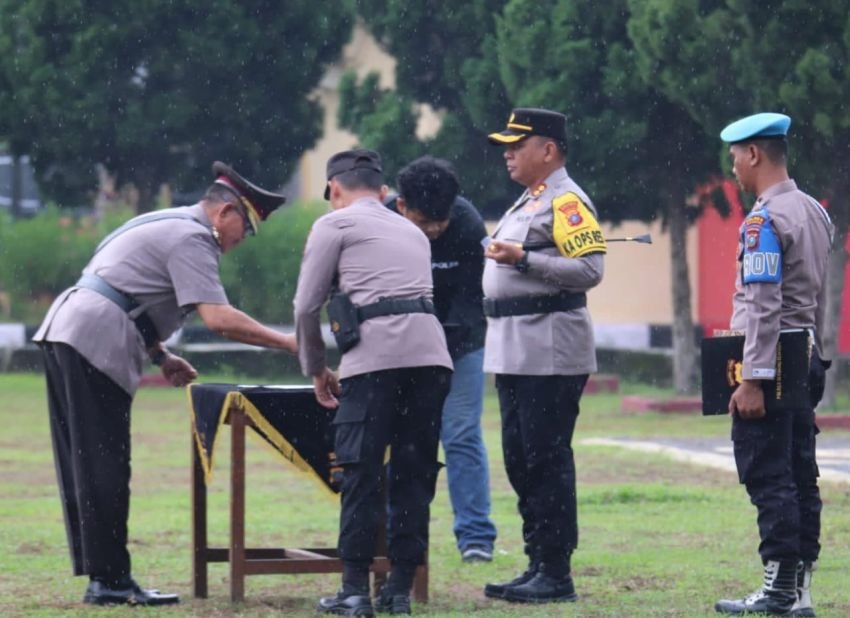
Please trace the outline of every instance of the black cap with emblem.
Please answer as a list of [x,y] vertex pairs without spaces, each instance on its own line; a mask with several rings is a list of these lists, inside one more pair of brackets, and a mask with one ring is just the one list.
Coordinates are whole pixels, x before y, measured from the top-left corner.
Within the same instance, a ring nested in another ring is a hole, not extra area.
[[501,145],[516,143],[532,135],[548,137],[561,144],[566,145],[567,140],[566,125],[566,118],[563,114],[546,109],[536,108],[515,108],[508,119],[506,129],[500,132],[489,134],[488,139],[493,144]]
[[[356,170],[363,170],[367,173],[371,172],[383,176],[383,170],[380,155],[375,151],[363,149],[355,149],[337,153],[330,158],[327,163],[327,181],[331,180],[335,176],[344,173]],[[330,197],[330,187],[326,185],[324,193],[324,199],[328,200]]]
[[270,192],[259,187],[247,180],[225,163],[218,161],[213,163],[212,170],[215,177],[214,184],[223,186],[230,190],[239,200],[247,216],[254,233],[258,231],[259,222],[265,220],[276,209],[285,203],[286,197],[280,194]]

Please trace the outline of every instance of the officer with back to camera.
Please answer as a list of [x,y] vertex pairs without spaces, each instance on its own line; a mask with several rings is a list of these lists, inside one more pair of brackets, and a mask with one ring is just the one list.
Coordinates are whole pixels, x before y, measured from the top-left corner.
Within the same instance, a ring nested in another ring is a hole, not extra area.
[[[307,241],[295,298],[295,316],[301,366],[304,374],[312,377],[319,403],[336,410],[335,455],[343,470],[338,551],[343,564],[342,587],[336,595],[319,599],[319,612],[343,615],[372,615],[374,608],[396,614],[410,613],[410,593],[416,567],[424,562],[428,544],[429,507],[434,495],[439,466],[437,458],[441,411],[450,384],[452,364],[443,330],[434,312],[429,241],[415,225],[387,209],[383,203],[386,191],[380,157],[373,151],[358,149],[338,153],[328,160],[326,197],[334,210],[315,221]],[[387,447],[390,455],[386,492],[389,506],[387,542],[392,571],[373,607],[368,588],[369,569],[375,554],[378,526],[386,506],[380,486]],[[325,303],[342,357],[339,369],[340,384],[327,365],[319,318]]]

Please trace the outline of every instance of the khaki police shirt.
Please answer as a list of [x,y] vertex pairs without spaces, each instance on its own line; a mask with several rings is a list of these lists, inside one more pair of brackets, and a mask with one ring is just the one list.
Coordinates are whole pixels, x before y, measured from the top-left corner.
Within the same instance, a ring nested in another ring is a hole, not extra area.
[[771,379],[775,378],[776,348],[780,331],[784,329],[814,329],[817,349],[822,351],[822,329],[825,305],[825,280],[834,228],[825,210],[810,196],[799,190],[792,179],[772,186],[759,196],[753,209],[748,217],[766,210],[781,247],[781,281],[777,283],[759,282],[743,283],[742,274],[747,241],[746,236],[747,220],[742,224],[739,235],[737,274],[731,328],[745,331],[743,379]]
[[[526,375],[577,375],[595,372],[597,368],[592,323],[588,309],[584,307],[575,310],[542,314],[489,318],[485,347],[484,370],[491,373]],[[483,286],[485,297],[498,299],[531,295],[552,295],[562,291],[585,292],[599,284],[603,277],[604,257],[598,253],[576,258],[563,257],[555,246],[550,249],[529,252],[529,271],[521,274],[513,265],[501,265],[488,258],[485,263]],[[560,168],[545,179],[545,190],[535,198],[527,190],[501,219],[493,235],[494,239],[515,242],[539,242],[552,241],[553,216],[552,200],[569,192],[576,193],[596,217],[595,207],[585,193],[568,175],[564,168]]]
[[[188,213],[196,220],[166,219],[137,226],[117,236],[92,258],[83,272],[99,275],[114,287],[134,297],[141,305],[133,315],[146,311],[153,322],[161,339],[165,340],[182,325],[185,317],[198,303],[227,304],[227,298],[219,277],[220,248],[212,235],[210,221],[201,205],[173,209]],[[66,343],[132,396],[137,388],[147,356],[143,340],[134,323],[124,311],[111,301],[91,289],[72,287],[57,296],[33,340]]]
[[[336,274],[340,291],[348,294],[354,305],[361,306],[377,302],[384,296],[402,299],[433,298],[429,240],[413,223],[386,208],[378,199],[360,198],[347,206],[323,216],[314,223],[306,244],[294,302],[299,358],[304,376],[316,376],[326,365],[325,347],[320,328],[320,313],[328,298]],[[441,366],[453,369],[442,327],[434,314],[408,313],[376,317],[360,324],[360,342],[342,356],[339,372],[341,378],[388,369],[424,366]]]

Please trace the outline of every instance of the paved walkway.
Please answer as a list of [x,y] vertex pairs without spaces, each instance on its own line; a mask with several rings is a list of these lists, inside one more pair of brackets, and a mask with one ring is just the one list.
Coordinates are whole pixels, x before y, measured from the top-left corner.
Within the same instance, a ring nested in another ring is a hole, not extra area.
[[[644,452],[660,454],[675,460],[736,472],[731,441],[727,438],[660,438],[647,440],[626,438],[588,438],[580,441],[579,444],[618,447]],[[821,435],[818,437],[817,450],[818,463],[821,480],[850,484],[850,437],[832,438]]]

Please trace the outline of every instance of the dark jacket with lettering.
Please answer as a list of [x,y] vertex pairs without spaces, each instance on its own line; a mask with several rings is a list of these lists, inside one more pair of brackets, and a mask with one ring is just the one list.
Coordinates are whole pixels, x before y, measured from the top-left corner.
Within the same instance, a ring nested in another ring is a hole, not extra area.
[[[448,226],[442,235],[431,242],[431,260],[434,288],[434,301],[438,317],[445,330],[448,347],[452,358],[456,359],[483,347],[486,328],[486,321],[483,315],[482,304],[483,295],[481,283],[484,264],[482,238],[486,236],[486,230],[481,216],[470,202],[459,196],[454,203]],[[387,205],[392,211],[398,212],[394,198]]]

